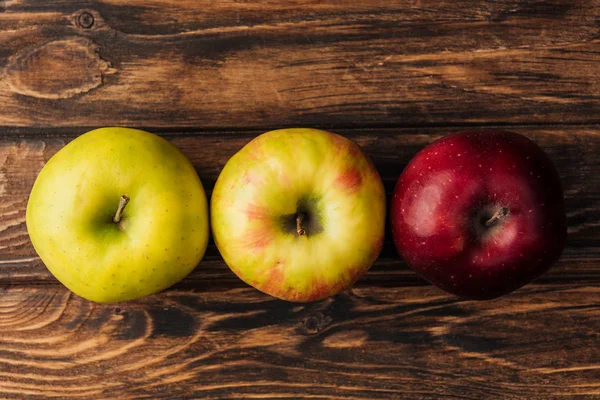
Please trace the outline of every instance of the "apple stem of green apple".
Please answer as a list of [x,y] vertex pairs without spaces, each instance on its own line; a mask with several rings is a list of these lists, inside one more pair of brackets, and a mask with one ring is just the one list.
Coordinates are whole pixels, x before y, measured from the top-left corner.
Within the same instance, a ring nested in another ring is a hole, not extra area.
[[118,224],[121,220],[124,209],[128,203],[130,199],[127,195],[122,195],[119,202],[118,208],[113,218],[113,222]]
[[507,216],[509,212],[509,209],[505,207],[501,207],[484,223],[485,227],[491,227],[496,224],[499,220]]
[[304,230],[303,224],[305,216],[304,213],[298,213],[296,216],[296,227],[297,233],[300,237],[301,236],[306,234],[305,228]]

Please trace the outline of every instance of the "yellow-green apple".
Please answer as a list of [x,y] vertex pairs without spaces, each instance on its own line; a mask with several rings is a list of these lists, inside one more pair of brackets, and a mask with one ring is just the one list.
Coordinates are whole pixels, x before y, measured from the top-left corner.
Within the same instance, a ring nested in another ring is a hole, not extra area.
[[564,200],[558,173],[548,156],[532,141],[518,133],[503,131],[467,131],[448,135],[423,149],[412,159],[402,174],[395,189],[391,207],[392,234],[397,248],[412,269],[439,287],[453,294],[472,299],[489,299],[505,294],[524,285],[547,270],[559,257],[565,244],[566,224]]
[[246,145],[227,162],[216,183],[211,200],[211,223],[215,242],[227,264],[242,280],[263,292],[284,300],[302,302],[319,300],[344,290],[365,274],[380,253],[384,235],[385,213],[385,195],[383,185],[377,170],[355,142],[335,134],[319,130],[298,128],[272,131],[259,136]]
[[208,238],[208,204],[202,184],[192,164],[175,146],[158,136],[143,131],[123,128],[102,128],[87,133],[73,140],[53,156],[44,167],[35,181],[27,206],[26,221],[29,234],[36,251],[52,274],[73,292],[87,299],[98,302],[117,302],[139,298],[164,289],[179,281],[192,271],[204,255]]

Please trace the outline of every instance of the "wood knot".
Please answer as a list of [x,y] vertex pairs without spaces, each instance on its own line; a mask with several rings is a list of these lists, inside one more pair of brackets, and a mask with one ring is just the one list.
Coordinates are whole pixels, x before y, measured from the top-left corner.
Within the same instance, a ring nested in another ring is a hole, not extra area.
[[303,320],[301,330],[306,334],[317,334],[325,329],[332,321],[330,317],[323,314],[319,312],[312,315]]
[[10,58],[5,69],[6,81],[13,91],[20,94],[38,98],[55,99],[69,98],[79,94],[88,92],[100,86],[103,82],[103,76],[117,72],[108,61],[101,59],[98,53],[99,47],[89,39],[78,37],[72,37],[53,41],[31,49],[24,49]]
[[76,22],[78,26],[84,29],[89,29],[93,26],[95,21],[94,17],[91,13],[87,11],[82,11],[76,18]]
[[73,25],[80,29],[82,33],[87,32],[100,30],[107,29],[111,29],[105,22],[101,16],[98,12],[92,9],[81,9],[71,14],[70,18]]

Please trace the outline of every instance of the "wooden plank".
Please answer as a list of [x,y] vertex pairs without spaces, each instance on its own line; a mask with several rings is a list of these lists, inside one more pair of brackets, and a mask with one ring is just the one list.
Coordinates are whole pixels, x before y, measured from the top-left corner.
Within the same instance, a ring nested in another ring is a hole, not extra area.
[[505,0],[486,2],[472,0],[404,1],[373,0],[360,2],[302,0],[293,2],[243,1],[76,0],[66,1],[17,0],[5,2],[5,11],[0,14],[0,100],[0,126],[86,126],[119,125],[192,128],[237,128],[301,125],[321,126],[326,125],[399,126],[465,124],[599,122],[600,100],[598,19],[600,15],[600,0],[553,0],[535,1]]
[[0,289],[0,397],[36,399],[41,397],[142,399],[243,398],[438,399],[558,399],[565,398],[592,399],[600,395],[598,376],[600,353],[598,333],[600,326],[600,287],[533,285],[504,298],[486,302],[459,301],[430,287],[356,289],[317,303],[301,305],[279,301],[249,289],[204,292],[172,291],[127,304],[99,305],[85,301],[60,287],[18,288]]
[[[537,282],[547,283],[600,283],[600,277],[600,176],[594,172],[600,170],[600,126],[581,127],[523,127],[518,130],[532,138],[542,146],[557,165],[565,190],[569,230],[568,246],[560,262]],[[25,225],[25,209],[28,195],[37,174],[45,162],[73,136],[47,136],[42,130],[34,139],[32,131],[21,138],[13,138],[14,131],[5,131],[5,139],[0,139],[0,283],[18,284],[55,282],[36,255],[29,241]],[[419,149],[448,132],[444,129],[346,129],[336,131],[357,141],[372,159],[382,176],[389,197],[403,168]],[[238,132],[218,133],[171,133],[166,135],[190,158],[198,171],[209,193],[219,173],[229,157],[255,136],[259,132],[243,133]],[[426,284],[402,263],[392,243],[389,231],[382,255],[373,268],[359,284],[366,286],[410,286]],[[214,286],[243,287],[243,283],[236,278],[224,264],[215,247],[211,244],[203,262],[179,287],[209,288]]]

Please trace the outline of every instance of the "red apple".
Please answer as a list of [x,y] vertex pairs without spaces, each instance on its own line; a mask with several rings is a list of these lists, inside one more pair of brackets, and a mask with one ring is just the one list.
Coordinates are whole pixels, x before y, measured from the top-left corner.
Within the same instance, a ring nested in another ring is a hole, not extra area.
[[566,220],[563,193],[557,171],[547,155],[533,142],[520,134],[504,131],[467,131],[448,135],[421,150],[406,167],[395,188],[391,208],[392,233],[397,249],[411,268],[424,278],[442,289],[459,296],[474,299],[490,299],[506,294],[526,284],[546,271],[559,257],[563,250],[566,237]]

